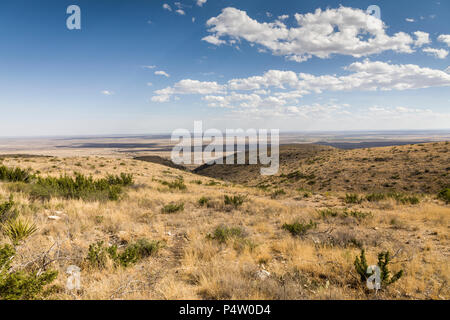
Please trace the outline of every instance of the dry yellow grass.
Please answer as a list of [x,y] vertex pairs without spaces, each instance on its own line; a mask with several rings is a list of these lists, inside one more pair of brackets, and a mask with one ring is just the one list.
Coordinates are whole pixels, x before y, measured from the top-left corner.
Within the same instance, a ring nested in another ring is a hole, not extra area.
[[[10,167],[31,168],[43,175],[71,174],[75,171],[103,178],[107,173],[134,173],[136,187],[129,187],[121,200],[101,203],[78,200],[51,199],[47,202],[31,201],[26,194],[12,193],[22,215],[36,222],[38,231],[17,248],[16,267],[37,260],[29,268],[42,262],[38,257],[46,253],[48,259],[56,259],[48,267],[60,271],[56,283],[63,288],[50,297],[56,299],[376,299],[449,299],[449,227],[450,207],[430,196],[424,196],[419,205],[400,205],[391,200],[349,205],[344,202],[342,193],[317,193],[308,198],[294,189],[286,190],[286,194],[273,199],[272,192],[218,181],[218,185],[208,185],[211,179],[149,163],[126,159],[111,159],[97,157],[59,158],[4,159],[3,164]],[[107,243],[126,244],[141,238],[165,241],[166,245],[157,256],[147,258],[127,268],[107,266],[102,271],[92,267],[85,260],[90,244],[100,240]],[[369,264],[376,264],[376,254],[383,250],[388,250],[395,255],[391,267],[393,272],[403,268],[405,275],[398,282],[377,294],[367,292],[354,271],[353,262],[360,250],[351,243],[360,242],[366,248]],[[372,217],[364,219],[349,217],[321,217],[316,210],[325,208],[347,208],[372,213]],[[221,243],[208,237],[218,225],[242,228],[245,237]],[[296,220],[316,221],[318,226],[301,237],[294,237],[288,232],[282,229],[282,225]],[[82,289],[76,292],[70,292],[64,289],[67,278],[66,269],[70,264],[81,267]],[[243,206],[236,209],[224,204],[224,195],[247,195]],[[171,190],[159,181],[172,181],[183,176],[187,190]],[[167,204],[184,202],[184,211],[166,215],[160,211]],[[6,200],[11,194],[6,184],[0,182],[0,201]],[[209,199],[209,206],[202,206],[197,202],[202,196]],[[62,211],[60,220],[48,219],[57,211]],[[0,235],[0,244],[9,242],[5,235]],[[259,276],[263,269],[271,274],[266,277]]]

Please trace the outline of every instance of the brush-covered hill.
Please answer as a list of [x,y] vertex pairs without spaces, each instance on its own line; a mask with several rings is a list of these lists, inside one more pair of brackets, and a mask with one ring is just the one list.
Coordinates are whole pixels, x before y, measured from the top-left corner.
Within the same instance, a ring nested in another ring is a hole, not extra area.
[[450,144],[446,142],[387,147],[343,150],[330,147],[307,144],[290,145],[280,146],[280,169],[278,174],[274,176],[260,176],[260,165],[205,165],[196,169],[195,173],[206,176],[236,183],[265,188],[291,188],[315,191],[372,192],[436,193],[443,187],[450,184]]

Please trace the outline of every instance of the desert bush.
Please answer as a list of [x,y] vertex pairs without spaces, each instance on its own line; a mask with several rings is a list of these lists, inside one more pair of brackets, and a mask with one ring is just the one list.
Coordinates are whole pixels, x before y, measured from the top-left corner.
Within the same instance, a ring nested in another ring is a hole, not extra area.
[[210,239],[216,240],[220,243],[225,243],[229,240],[233,238],[243,238],[245,235],[244,230],[238,227],[229,227],[222,225],[216,228],[213,233],[206,236]]
[[354,194],[346,194],[345,199],[344,198],[345,203],[350,204],[360,204],[362,200],[359,196],[360,195]]
[[246,199],[246,196],[240,195],[235,196],[231,196],[225,195],[224,197],[224,201],[225,205],[230,205],[237,209],[238,207],[242,206],[242,205]]
[[446,187],[448,188],[445,188],[439,192],[438,197],[441,200],[447,203],[448,205],[450,202],[450,188]]
[[133,185],[134,181],[134,178],[132,174],[121,173],[119,176],[115,175],[108,175],[106,179],[110,185],[129,186]]
[[[378,262],[377,264],[381,271],[381,275],[380,277],[382,285],[385,287],[398,281],[403,275],[403,270],[401,270],[395,274],[391,278],[391,273],[388,266],[391,261],[390,252],[386,251],[387,252],[382,252],[378,254]],[[366,283],[367,279],[372,275],[367,273],[368,266],[367,261],[365,255],[365,251],[363,248],[359,257],[356,257],[354,263],[355,269],[359,276],[362,282]]]
[[364,198],[369,202],[376,202],[381,201],[386,199],[386,194],[380,193],[373,193],[368,195]]
[[109,248],[105,247],[103,240],[98,242],[90,245],[86,259],[90,265],[96,268],[101,269],[105,267],[107,263],[107,261],[109,254]]
[[112,260],[115,266],[127,267],[143,259],[156,254],[163,247],[163,243],[159,241],[150,241],[146,239],[141,239],[127,246],[123,250],[119,250],[116,244],[108,247],[105,246],[103,240],[90,245],[86,259],[90,265],[96,268],[101,269],[106,266],[108,258]]
[[347,210],[347,209],[343,211],[343,216],[346,217],[353,217],[360,220],[365,219],[371,217],[373,217],[373,214],[370,212],[365,212],[357,210]]
[[325,219],[329,217],[338,217],[340,213],[339,210],[328,208],[320,210],[319,210],[316,212],[320,215],[319,216]]
[[271,198],[274,199],[278,198],[280,196],[286,195],[286,192],[282,189],[277,189],[279,190],[275,190],[271,195]]
[[34,223],[27,220],[23,220],[19,218],[20,219],[9,220],[3,227],[3,231],[8,238],[9,238],[14,245],[18,244],[33,234],[37,231],[37,227]]
[[405,195],[400,193],[389,193],[388,196],[389,197],[396,200],[399,203],[404,204],[408,204],[415,205],[419,203],[420,203],[420,199],[418,197],[414,196]]
[[369,202],[376,202],[388,199],[388,198],[393,199],[399,203],[402,204],[409,204],[414,205],[420,203],[420,199],[416,196],[402,194],[402,193],[395,192],[392,192],[388,193],[374,193],[370,194],[365,197],[365,200]]
[[76,172],[74,177],[67,176],[53,177],[37,177],[36,181],[30,184],[19,183],[12,186],[12,190],[27,192],[33,199],[48,200],[53,197],[58,197],[68,199],[82,199],[88,201],[118,200],[123,191],[122,187],[131,185],[133,181],[132,175],[122,174],[119,176],[110,175],[106,178],[96,180],[91,176],[88,177]]
[[46,287],[56,279],[58,272],[50,270],[41,273],[33,272],[29,272],[22,270],[12,271],[11,267],[15,254],[14,248],[9,245],[3,245],[0,249],[0,300],[31,300],[44,298],[54,291],[54,287],[48,288]]
[[162,209],[162,213],[167,214],[176,213],[184,210],[184,203],[180,203],[176,204],[177,203],[170,203],[172,204],[165,205]]
[[11,195],[8,201],[4,202],[5,203],[0,203],[0,224],[6,223],[8,221],[13,220],[17,218],[18,214],[17,210],[13,209],[15,203],[14,203],[12,195]]
[[178,179],[172,182],[164,181],[163,181],[160,183],[170,188],[171,189],[186,190],[187,188],[187,186],[185,184],[183,179],[181,178]]
[[310,221],[309,223],[295,222],[291,224],[287,224],[287,223],[282,226],[282,229],[289,231],[293,236],[298,236],[305,235],[308,231],[317,227],[317,223],[311,220]]
[[9,168],[5,166],[0,166],[0,181],[13,182],[23,182],[27,183],[31,181],[34,177],[35,176],[30,173],[30,170],[25,170],[18,168]]
[[209,200],[207,197],[202,197],[198,200],[198,204],[201,206],[204,206],[208,204]]

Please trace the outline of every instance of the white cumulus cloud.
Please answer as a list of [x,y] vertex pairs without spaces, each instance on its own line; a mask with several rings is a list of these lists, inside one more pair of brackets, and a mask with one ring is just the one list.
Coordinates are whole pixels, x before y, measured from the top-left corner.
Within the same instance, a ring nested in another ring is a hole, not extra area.
[[424,48],[423,51],[439,59],[444,59],[448,56],[449,52],[447,50],[443,49],[428,48]]
[[438,38],[438,41],[442,42],[446,44],[448,45],[446,46],[450,46],[450,35],[443,34],[442,36],[441,34]]
[[223,84],[215,82],[202,82],[197,80],[187,79],[181,81],[170,87],[155,91],[155,101],[169,101],[172,96],[178,94],[195,94],[204,95],[203,100],[213,107],[244,108],[258,108],[266,106],[286,106],[297,103],[303,96],[326,91],[382,91],[415,89],[450,86],[450,74],[441,70],[426,68],[411,64],[401,65],[390,64],[385,62],[366,60],[362,62],[355,62],[344,68],[347,74],[342,76],[332,75],[315,75],[283,70],[270,70],[261,75],[238,79],[232,79]]
[[325,10],[317,9],[314,13],[300,14],[294,14],[298,26],[288,28],[280,19],[270,23],[257,21],[248,16],[246,12],[232,7],[224,8],[217,17],[210,18],[207,22],[211,35],[202,39],[213,44],[221,44],[232,41],[245,40],[254,45],[258,45],[269,50],[275,55],[284,56],[291,60],[302,62],[314,56],[321,58],[328,58],[333,54],[349,55],[355,57],[362,57],[390,50],[402,53],[414,53],[413,45],[421,45],[426,42],[425,33],[416,32],[416,40],[409,34],[400,31],[390,36],[386,32],[387,27],[382,21],[362,10],[346,7]]

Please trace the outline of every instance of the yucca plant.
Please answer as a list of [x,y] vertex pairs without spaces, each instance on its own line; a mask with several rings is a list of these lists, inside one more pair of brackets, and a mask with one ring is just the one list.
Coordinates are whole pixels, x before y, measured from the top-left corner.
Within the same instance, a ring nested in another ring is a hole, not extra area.
[[35,224],[28,220],[16,219],[14,220],[8,221],[4,228],[4,232],[15,246],[36,232],[37,228]]

